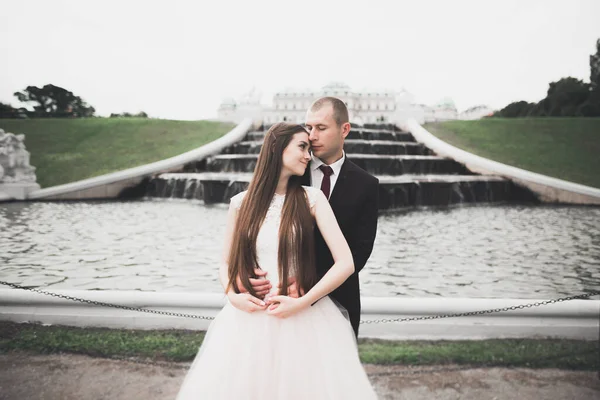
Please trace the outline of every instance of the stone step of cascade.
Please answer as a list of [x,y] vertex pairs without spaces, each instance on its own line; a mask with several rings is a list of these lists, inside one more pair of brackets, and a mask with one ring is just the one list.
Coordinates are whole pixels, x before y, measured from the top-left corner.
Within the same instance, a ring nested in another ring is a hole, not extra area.
[[[362,154],[397,155],[433,155],[433,152],[421,143],[377,140],[345,139],[344,149],[347,154],[357,153]],[[242,141],[230,146],[223,150],[222,154],[259,154],[263,141]]]
[[344,149],[349,154],[367,154],[390,155],[435,155],[432,151],[423,144],[416,142],[408,142],[396,141],[378,140],[346,139]]
[[409,142],[416,142],[414,138],[411,133],[407,132],[399,131],[384,130],[368,129],[362,128],[360,129],[352,129],[346,139],[378,140],[392,141]]
[[415,174],[457,174],[468,175],[472,173],[463,165],[451,159],[443,157],[430,155],[385,155],[363,154],[348,154],[348,158],[364,170],[374,175],[387,174],[392,175]]
[[[414,206],[445,206],[454,204],[483,202],[492,203],[513,201],[534,201],[525,191],[508,180],[498,176],[464,175],[404,175],[400,176],[386,175],[376,175],[380,181],[379,194],[380,199],[379,206],[381,210],[396,210]],[[148,186],[147,196],[153,197],[194,199],[203,200],[206,204],[217,203],[228,203],[232,196],[246,189],[252,177],[252,173],[165,173],[152,180]]]
[[[382,130],[359,128],[357,129],[353,128],[348,135],[346,139],[371,140],[397,141],[404,142],[415,142],[414,136],[408,132],[388,130]],[[244,141],[252,141],[263,140],[266,132],[260,131],[254,131],[247,134]]]
[[[379,192],[381,210],[397,210],[418,206],[443,206],[472,203],[536,202],[530,193],[501,176],[485,176],[474,174],[463,165],[447,158],[436,156],[430,149],[415,141],[412,135],[392,126],[366,126],[353,128],[345,142],[345,150],[348,158],[365,170],[378,177],[380,181]],[[186,165],[181,173],[162,174],[151,180],[147,186],[147,196],[204,200],[205,204],[218,203],[228,203],[232,196],[246,189],[252,177],[265,132],[250,132],[242,141],[227,148],[218,155]]]
[[[467,175],[471,174],[463,165],[447,158],[429,155],[388,155],[366,154],[348,154],[348,158],[364,170],[374,175],[383,174],[393,175],[412,174],[459,174]],[[198,162],[188,168],[185,172],[253,172],[258,158],[258,154],[221,154]]]
[[416,179],[409,181],[404,181],[400,179],[383,180],[379,187],[379,210],[399,210],[411,207],[436,207],[460,204],[526,202],[536,202],[535,197],[528,191],[501,177],[493,176],[461,176],[457,179],[451,179],[447,176],[437,178],[429,176],[424,179]]
[[[506,179],[500,176],[490,175],[417,175],[405,174],[407,175],[375,175],[379,180],[381,184],[391,184],[415,182],[444,182],[448,183],[463,182],[472,182],[484,180],[489,181],[506,181]],[[165,180],[182,180],[211,181],[238,182],[250,183],[253,174],[245,172],[196,172],[194,173],[165,173],[161,174],[156,177]]]

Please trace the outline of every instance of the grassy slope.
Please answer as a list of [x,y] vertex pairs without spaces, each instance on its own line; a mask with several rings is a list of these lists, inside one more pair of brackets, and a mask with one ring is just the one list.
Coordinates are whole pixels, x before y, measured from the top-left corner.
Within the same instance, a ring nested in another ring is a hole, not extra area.
[[457,147],[483,157],[524,169],[577,183],[600,188],[600,118],[522,118],[510,119],[491,118],[477,121],[452,121],[440,123],[426,124],[425,128],[441,139]]
[[[359,340],[359,351],[362,362],[374,364],[430,365],[437,364],[456,364],[480,366],[515,366],[533,368],[555,368],[581,370],[596,370],[599,366],[598,351],[600,350],[598,341],[557,340],[513,340],[456,341],[397,341]],[[3,321],[0,325],[0,354],[15,351],[28,351],[36,353],[77,353],[100,357],[135,357],[174,361],[191,361],[196,354],[204,338],[204,332],[198,332],[175,330],[124,330],[100,328],[80,328],[60,326],[44,326],[36,324],[19,324]]]
[[30,164],[36,167],[37,182],[43,187],[47,187],[79,180],[149,163],[180,154],[193,149],[216,139],[232,129],[233,125],[216,122],[202,121],[176,121],[152,119],[126,118],[93,118],[91,119],[58,119],[0,120],[0,128],[15,134],[24,133],[26,149],[31,153]]

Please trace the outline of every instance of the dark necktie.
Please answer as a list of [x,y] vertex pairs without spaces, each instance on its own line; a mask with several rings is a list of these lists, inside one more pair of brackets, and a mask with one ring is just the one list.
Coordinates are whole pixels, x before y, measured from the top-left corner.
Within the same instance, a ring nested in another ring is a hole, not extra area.
[[330,177],[333,173],[333,171],[331,167],[323,164],[319,168],[323,173],[323,178],[321,186],[321,189],[325,195],[327,199],[329,199],[330,193],[331,184]]

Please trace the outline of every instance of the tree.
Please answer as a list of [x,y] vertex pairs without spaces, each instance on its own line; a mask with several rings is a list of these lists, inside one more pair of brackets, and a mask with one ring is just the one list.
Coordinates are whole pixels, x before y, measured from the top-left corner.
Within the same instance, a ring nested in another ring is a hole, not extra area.
[[580,105],[577,111],[579,115],[589,117],[600,117],[600,39],[598,39],[596,43],[596,53],[590,56],[590,87],[591,91],[587,100],[587,101]]
[[589,96],[587,101],[579,106],[577,110],[577,115],[585,117],[600,117],[600,89],[597,89],[590,92]]
[[522,117],[528,116],[529,111],[536,105],[533,103],[529,103],[525,101],[520,101],[511,103],[498,112],[494,113],[494,116],[507,118]]
[[597,39],[596,46],[596,53],[590,56],[590,71],[591,69],[590,77],[590,81],[592,90],[600,90],[600,39]]
[[0,118],[15,118],[16,112],[17,110],[10,105],[9,104],[5,104],[0,102]]
[[576,112],[579,107],[588,100],[590,92],[590,85],[578,79],[571,77],[563,78],[556,82],[550,82],[546,99],[544,99],[545,107],[548,116],[576,116]]
[[143,111],[140,111],[140,112],[136,114],[132,114],[127,112],[121,113],[123,114],[116,113],[112,113],[110,114],[110,118],[129,118],[133,117],[138,118],[148,118],[148,114]]
[[26,118],[28,117],[28,113],[26,109],[22,108],[18,108],[18,109],[13,107],[9,104],[7,104],[0,102],[0,118],[8,119],[9,118]]
[[33,107],[34,109],[33,116],[38,117],[90,117],[94,115],[95,109],[83,101],[80,97],[76,96],[71,92],[63,88],[50,84],[46,84],[42,89],[35,86],[29,86],[23,91],[14,93],[18,100],[25,103],[35,103]]
[[493,115],[501,117],[520,117],[557,116],[561,117],[572,116],[582,116],[587,117],[596,116],[600,116],[600,39],[597,39],[596,46],[596,53],[590,56],[590,84],[586,83],[581,80],[571,77],[563,78],[555,82],[551,82],[546,97],[536,104],[523,101],[513,102]]
[[530,107],[526,115],[528,117],[542,117],[547,116],[547,113],[545,107],[545,103],[546,105],[545,99],[544,99],[539,102],[534,104],[532,102],[532,107]]

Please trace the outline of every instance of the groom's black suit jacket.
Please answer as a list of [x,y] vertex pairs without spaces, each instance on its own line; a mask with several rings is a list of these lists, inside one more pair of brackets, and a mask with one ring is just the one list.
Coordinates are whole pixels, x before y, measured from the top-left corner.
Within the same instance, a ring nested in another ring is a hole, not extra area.
[[[329,200],[331,206],[341,230],[347,241],[352,253],[355,267],[355,271],[343,284],[329,295],[347,309],[354,332],[358,336],[361,306],[360,299],[358,274],[366,263],[372,251],[377,228],[379,180],[371,175],[346,158],[343,164]],[[323,276],[334,263],[331,253],[318,228],[315,228],[315,240],[316,266],[319,278]],[[302,185],[311,186],[311,169],[309,165],[302,179]]]

